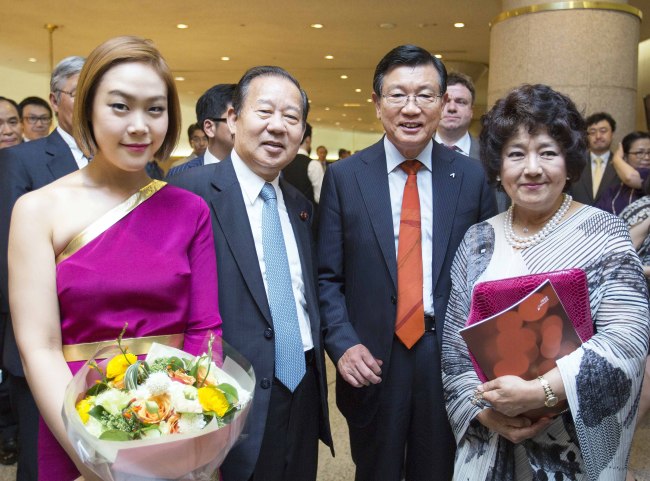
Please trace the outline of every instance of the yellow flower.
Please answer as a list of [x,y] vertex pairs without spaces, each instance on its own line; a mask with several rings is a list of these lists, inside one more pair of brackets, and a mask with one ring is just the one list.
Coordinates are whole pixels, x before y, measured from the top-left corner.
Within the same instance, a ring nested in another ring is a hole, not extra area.
[[211,411],[216,413],[221,418],[228,410],[230,406],[224,394],[217,388],[210,386],[205,386],[198,389],[198,396],[199,402],[204,410],[205,411]]
[[122,380],[128,367],[133,364],[137,361],[137,357],[130,353],[125,354],[120,354],[114,357],[108,362],[107,369],[107,377],[116,381]]
[[79,401],[76,405],[76,409],[83,423],[86,424],[89,419],[89,412],[94,406],[94,396],[90,396]]

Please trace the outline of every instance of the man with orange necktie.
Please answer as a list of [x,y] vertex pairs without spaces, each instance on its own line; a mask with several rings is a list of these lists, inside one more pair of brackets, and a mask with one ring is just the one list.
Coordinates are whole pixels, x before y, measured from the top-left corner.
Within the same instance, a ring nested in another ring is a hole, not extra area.
[[455,445],[446,414],[442,392],[440,358],[443,323],[450,289],[450,267],[458,244],[469,227],[496,214],[496,205],[480,164],[432,141],[446,95],[446,71],[442,62],[422,48],[408,45],[394,48],[377,65],[373,83],[373,98],[378,118],[382,121],[386,136],[376,144],[328,167],[321,192],[321,214],[319,234],[319,281],[321,313],[325,347],[337,367],[337,404],[348,423],[353,461],[356,465],[356,480],[451,480]]

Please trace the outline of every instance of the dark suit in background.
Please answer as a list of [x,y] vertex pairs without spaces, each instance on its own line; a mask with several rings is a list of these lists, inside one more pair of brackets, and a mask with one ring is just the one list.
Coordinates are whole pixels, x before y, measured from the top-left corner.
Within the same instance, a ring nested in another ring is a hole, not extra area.
[[[274,330],[268,301],[257,257],[253,236],[240,186],[230,158],[219,163],[191,169],[170,179],[170,183],[189,190],[203,197],[211,208],[217,260],[220,313],[223,321],[223,338],[252,363],[256,377],[254,400],[242,440],[232,449],[221,468],[225,481],[247,481],[253,473],[259,458],[261,445],[266,433],[267,419],[274,408],[271,397],[274,380]],[[327,404],[327,389],[317,293],[316,262],[311,231],[312,205],[294,188],[281,179],[280,184],[299,252],[314,349],[313,364],[307,366],[306,380],[312,373],[316,380],[316,399],[305,399],[304,410],[297,419],[292,419],[290,428],[298,431],[306,444],[316,442],[318,438],[332,447]],[[299,481],[304,478],[297,474],[286,477],[287,481]],[[307,473],[316,467],[308,465],[301,468]],[[276,479],[272,472],[265,479]]]
[[[503,212],[507,210],[511,204],[511,200],[502,188],[494,188],[495,197],[497,204],[497,208],[498,212]],[[477,160],[480,162],[480,146],[479,142],[475,137],[470,134],[470,142],[471,140],[469,156],[470,157]]]
[[[395,443],[394,457],[404,456],[398,434],[375,430],[382,424],[382,414],[391,409],[405,393],[400,386],[417,373],[428,379],[413,394],[413,399],[430,407],[435,426],[423,426],[431,420],[422,420],[422,442],[435,452],[429,466],[422,466],[422,475],[410,473],[411,479],[451,479],[455,443],[448,422],[442,393],[440,351],[444,320],[451,284],[450,269],[457,247],[469,227],[496,214],[495,201],[480,164],[433,141],[432,158],[433,229],[432,282],[436,332],[428,332],[408,351],[395,336],[397,289],[397,260],[384,139],[376,144],[328,167],[323,184],[319,233],[319,268],[322,323],[326,350],[335,363],[354,345],[363,344],[374,357],[383,360],[381,383],[358,388],[345,381],[337,370],[336,389],[337,405],[348,422],[354,459],[357,444],[362,457],[367,455],[364,444],[379,442],[371,437],[379,432],[380,442]],[[383,459],[378,455],[376,459],[355,459],[356,464],[382,466]],[[394,479],[388,474],[380,478],[375,474],[372,479]],[[404,419],[405,423],[420,423],[418,419]]]
[[282,170],[282,174],[285,181],[297,188],[307,199],[313,203],[315,202],[313,186],[308,175],[308,167],[311,160],[309,157],[303,154],[299,153],[291,163]]
[[613,165],[613,153],[611,152],[602,177],[595,197],[593,194],[593,183],[592,176],[591,157],[589,153],[587,155],[587,163],[578,181],[574,182],[569,191],[575,200],[584,204],[594,206],[605,192],[612,186],[620,182]]
[[[38,423],[39,414],[25,378],[19,353],[11,324],[8,299],[8,273],[7,256],[9,229],[12,209],[17,199],[24,194],[42,187],[67,174],[77,170],[78,166],[69,147],[55,129],[48,137],[24,143],[15,147],[0,150],[0,290],[1,295],[2,325],[5,330],[3,349],[3,369],[8,371],[13,408],[16,412],[19,424],[19,479],[26,475],[25,479],[36,479]],[[25,473],[20,472],[24,468],[29,471]]]
[[171,168],[167,174],[167,178],[177,175],[185,171],[195,167],[199,167],[204,165],[204,156],[200,155],[184,163]]

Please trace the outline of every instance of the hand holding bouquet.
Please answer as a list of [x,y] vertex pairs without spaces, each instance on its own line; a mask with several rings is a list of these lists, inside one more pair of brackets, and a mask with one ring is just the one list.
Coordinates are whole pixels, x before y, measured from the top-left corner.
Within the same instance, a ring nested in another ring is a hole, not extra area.
[[227,350],[220,339],[210,338],[205,354],[196,357],[161,344],[153,344],[144,360],[139,360],[124,347],[120,334],[114,354],[101,363],[91,360],[75,376],[67,390],[64,411],[69,437],[81,459],[103,479],[114,481],[132,479],[182,479],[187,480],[210,479],[240,434],[250,403],[255,377],[227,355],[219,368],[214,355],[215,343]]

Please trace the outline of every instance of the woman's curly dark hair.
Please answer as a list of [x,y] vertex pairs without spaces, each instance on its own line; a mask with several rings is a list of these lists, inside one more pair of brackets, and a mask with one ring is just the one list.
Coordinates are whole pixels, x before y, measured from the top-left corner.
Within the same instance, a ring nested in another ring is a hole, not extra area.
[[587,141],[585,121],[573,102],[569,97],[558,92],[546,85],[539,84],[533,85],[526,84],[512,90],[507,96],[497,101],[491,110],[481,118],[482,130],[480,136],[480,157],[485,167],[489,182],[496,185],[496,179],[501,170],[503,149],[508,140],[514,136],[520,127],[525,127],[531,135],[544,131],[558,143],[565,158],[568,179],[565,187],[566,191],[579,177],[586,164]]

